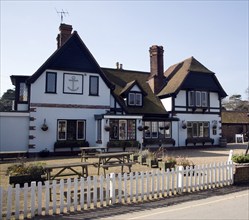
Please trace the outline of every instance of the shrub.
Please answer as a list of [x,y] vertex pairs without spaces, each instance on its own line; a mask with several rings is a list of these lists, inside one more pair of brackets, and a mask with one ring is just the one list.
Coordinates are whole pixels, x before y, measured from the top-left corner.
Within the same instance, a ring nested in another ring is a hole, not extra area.
[[6,175],[14,176],[21,175],[27,175],[36,176],[40,176],[45,174],[43,167],[46,164],[44,163],[39,163],[27,164],[24,162],[20,162],[22,163],[14,164],[12,165],[7,168]]
[[249,163],[249,154],[246,155],[242,154],[236,154],[232,156],[232,161],[236,163]]
[[167,157],[163,157],[162,160],[164,162],[168,163],[172,163],[176,164],[177,162],[175,157],[169,156],[165,156]]
[[67,140],[63,141],[56,141],[54,145],[54,148],[70,148],[75,147],[73,148],[82,147],[89,147],[89,145],[88,141],[82,140],[83,141],[71,140]]
[[135,147],[139,148],[140,147],[140,143],[138,141],[134,141],[130,140],[131,141],[125,140],[112,140],[107,143],[107,147],[111,147],[115,148],[119,147],[123,148],[130,147],[137,148]]
[[180,157],[176,159],[178,167],[179,166],[183,166],[184,167],[188,166],[192,166],[195,164],[193,162],[184,157]]

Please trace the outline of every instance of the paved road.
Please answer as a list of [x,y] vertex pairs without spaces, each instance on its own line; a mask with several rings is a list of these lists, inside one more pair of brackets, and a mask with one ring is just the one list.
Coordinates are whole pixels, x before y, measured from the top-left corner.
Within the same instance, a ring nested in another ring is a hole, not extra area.
[[93,219],[100,220],[131,219],[137,220],[146,219],[164,219],[168,220],[175,219],[201,220],[199,219],[208,220],[218,220],[216,219],[225,220],[249,220],[249,183],[245,185],[233,186],[213,189],[176,196],[140,203],[136,203],[124,205],[117,204],[115,205],[102,208],[81,211],[63,215],[47,216],[41,216],[33,218],[36,220],[50,219],[87,220]]
[[171,206],[167,206],[160,208],[153,209],[139,212],[123,214],[124,215],[113,216],[105,218],[101,218],[101,220],[118,219],[135,220],[144,219],[142,220],[151,219],[168,219],[172,220],[179,219],[190,219],[192,220],[197,219],[214,220],[218,219],[245,220],[249,220],[249,190],[245,190],[243,191],[234,193],[221,196],[216,196],[196,201],[192,201],[181,204]]

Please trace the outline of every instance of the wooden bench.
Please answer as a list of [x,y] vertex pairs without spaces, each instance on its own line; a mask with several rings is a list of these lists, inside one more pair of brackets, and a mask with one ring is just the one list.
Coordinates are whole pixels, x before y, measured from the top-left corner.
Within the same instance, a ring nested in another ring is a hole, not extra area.
[[204,147],[205,143],[209,143],[213,145],[214,143],[214,139],[207,137],[197,137],[195,138],[187,138],[185,142],[186,146],[191,143],[194,144],[195,147],[196,145],[197,144],[199,143],[202,144]]
[[26,151],[4,151],[0,152],[0,158],[1,160],[8,159],[15,159],[19,158],[28,157],[28,152]]

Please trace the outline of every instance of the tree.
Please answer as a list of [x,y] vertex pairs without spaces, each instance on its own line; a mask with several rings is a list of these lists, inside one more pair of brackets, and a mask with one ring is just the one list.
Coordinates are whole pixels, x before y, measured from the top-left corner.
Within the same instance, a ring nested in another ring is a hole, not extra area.
[[11,89],[8,89],[2,96],[0,100],[0,112],[9,111],[13,110],[12,109],[12,101],[15,100],[15,91]]
[[241,95],[237,94],[235,94],[231,96],[227,99],[229,100],[224,100],[222,104],[223,106],[226,110],[235,111],[249,111],[249,102],[245,100],[242,100],[242,99]]

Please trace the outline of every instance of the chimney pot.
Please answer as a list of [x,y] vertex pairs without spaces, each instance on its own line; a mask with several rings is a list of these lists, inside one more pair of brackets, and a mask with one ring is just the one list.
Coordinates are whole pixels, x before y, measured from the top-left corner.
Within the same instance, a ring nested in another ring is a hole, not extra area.
[[59,48],[68,40],[71,35],[73,27],[72,29],[72,25],[70,25],[62,23],[59,28],[60,33],[57,36],[57,48]]

